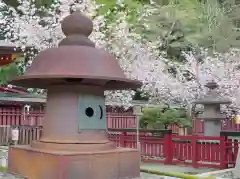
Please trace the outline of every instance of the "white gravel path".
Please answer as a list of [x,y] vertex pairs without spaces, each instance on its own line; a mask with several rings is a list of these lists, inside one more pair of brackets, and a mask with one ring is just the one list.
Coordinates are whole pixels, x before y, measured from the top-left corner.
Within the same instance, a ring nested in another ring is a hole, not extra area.
[[140,179],[177,179],[179,178],[166,176],[153,175],[154,174],[141,173],[141,175]]
[[[177,179],[179,178],[164,176],[153,175],[151,174],[141,173],[141,177],[139,178],[135,178],[138,179]],[[0,171],[0,179],[25,179],[17,176],[16,176],[6,173],[1,173]],[[229,175],[227,176],[222,177],[220,176],[216,176],[216,178],[214,179],[233,179],[235,178]],[[127,179],[129,178],[125,178],[123,179]]]
[[[148,174],[141,174],[141,177],[138,179],[177,179],[173,177],[160,176]],[[0,179],[22,179],[24,178],[19,177],[6,173],[0,173]]]

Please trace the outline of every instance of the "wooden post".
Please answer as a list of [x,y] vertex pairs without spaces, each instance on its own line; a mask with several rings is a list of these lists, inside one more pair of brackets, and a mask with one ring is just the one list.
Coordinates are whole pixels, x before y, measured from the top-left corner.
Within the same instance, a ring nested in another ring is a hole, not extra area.
[[126,147],[126,140],[125,139],[127,135],[127,132],[122,132],[120,138],[120,146],[122,147]]
[[171,130],[167,130],[165,134],[164,135],[164,153],[165,159],[164,164],[172,164],[173,156],[173,150],[172,143],[173,145],[172,138],[172,132]]
[[192,164],[193,168],[198,168],[198,151],[197,140],[197,136],[191,136],[191,140],[192,150]]
[[143,115],[142,110],[142,106],[140,105],[135,105],[133,109],[133,113],[136,117],[136,132],[137,130],[136,137],[136,145],[138,150],[141,151],[141,150],[140,146],[141,147],[140,143],[139,132],[139,125],[140,117]]
[[227,160],[228,162],[227,157],[227,149],[228,151],[227,144],[227,136],[221,135],[220,138],[220,169],[226,169],[228,165]]

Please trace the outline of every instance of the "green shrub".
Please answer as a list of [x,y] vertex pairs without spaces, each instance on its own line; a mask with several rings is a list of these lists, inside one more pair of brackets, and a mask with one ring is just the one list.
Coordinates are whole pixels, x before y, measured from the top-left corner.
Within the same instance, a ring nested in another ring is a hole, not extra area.
[[145,108],[143,111],[143,116],[141,116],[140,121],[140,127],[145,128],[149,127],[149,126],[154,129],[167,129],[168,126],[172,124],[174,124],[180,127],[190,127],[191,125],[191,119],[188,118],[187,112],[185,109],[177,108],[167,108],[163,109],[157,108]]

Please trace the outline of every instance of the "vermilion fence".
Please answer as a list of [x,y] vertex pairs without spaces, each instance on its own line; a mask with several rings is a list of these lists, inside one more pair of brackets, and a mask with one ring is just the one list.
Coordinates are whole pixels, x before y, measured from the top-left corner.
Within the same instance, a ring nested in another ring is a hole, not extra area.
[[[238,151],[238,145],[239,141],[235,139],[236,140],[229,139],[225,136],[214,137],[198,136],[179,136],[173,135],[166,131],[162,137],[150,135],[149,133],[141,134],[140,132],[140,143],[142,159],[144,161],[155,162],[169,164],[177,164],[190,165],[196,168],[201,167],[207,167],[221,169],[232,167],[236,164],[235,163]],[[115,132],[115,134],[109,133],[110,140],[115,141],[118,146],[125,147],[136,148],[136,137],[135,133],[131,132],[120,132],[116,134],[116,130],[111,130]]]
[[[0,125],[15,125],[26,126],[24,125],[33,126],[42,126],[43,121],[44,113],[43,111],[34,111],[30,110],[29,112],[22,110],[18,107],[11,107],[5,108],[7,107],[0,107]],[[132,116],[129,112],[125,114],[107,112],[107,127],[109,128],[120,129],[131,128],[136,128],[136,118],[132,113]],[[173,125],[171,128],[175,133],[178,133],[178,127]]]
[[[43,111],[32,111],[30,110],[29,112],[21,110],[20,108],[16,107],[11,107],[7,108],[5,107],[1,108],[0,106],[0,125],[13,125],[26,126],[24,125],[31,126],[42,126],[43,121],[44,113]],[[135,128],[136,126],[136,122],[135,117],[136,116],[127,114],[128,115],[121,115],[107,112],[107,122],[108,128],[115,128],[119,129],[124,128]]]
[[[229,139],[225,136],[214,137],[198,136],[180,136],[172,135],[170,130],[163,131],[159,130],[140,130],[139,136],[140,142],[140,148],[142,159],[142,161],[151,162],[155,162],[167,164],[179,164],[188,165],[192,166],[196,168],[201,167],[205,167],[221,169],[232,167],[236,164],[235,163],[238,151],[238,145],[239,141],[235,139],[236,140]],[[108,135],[110,140],[115,142],[118,147],[137,148],[136,131],[135,129],[127,129],[123,130],[115,129],[108,129]],[[19,143],[24,145],[28,144],[32,141],[40,138],[42,131],[42,127],[32,126],[18,126],[19,130]],[[1,144],[7,144],[11,143],[9,134],[6,133],[6,141],[1,140]],[[0,133],[3,134],[2,130],[8,126],[4,126],[0,128]],[[11,125],[7,127],[12,128]],[[4,129],[6,131],[10,131],[5,129]]]
[[[222,131],[239,131],[240,133],[240,124],[237,124],[234,119],[228,118],[230,119],[227,119],[221,120],[221,125]],[[203,135],[204,131],[204,120],[194,119],[193,118],[192,127],[192,133],[195,134],[199,135]]]
[[4,107],[0,108],[0,125],[19,125],[21,126],[26,125],[37,126],[41,126],[43,121],[43,114],[45,114],[41,111],[30,111],[28,112],[24,111],[17,107],[7,107],[9,108]]
[[117,114],[107,113],[107,127],[110,128],[118,129],[129,128],[136,128],[136,117],[133,115],[121,115]]
[[[34,111],[30,110],[29,112],[22,110],[18,107],[0,107],[0,125],[18,125],[22,126],[26,125],[35,126],[42,126],[44,112],[42,111]],[[107,124],[108,128],[121,129],[132,128],[136,128],[136,120],[135,116],[128,112],[129,113],[115,113],[107,112]],[[221,122],[223,132],[224,131],[240,131],[240,124],[236,124],[234,120],[232,119],[226,119]],[[193,134],[202,135],[204,130],[204,124],[203,126],[204,121],[195,119],[196,120],[193,120],[192,132]],[[176,125],[172,125],[168,127],[175,133],[179,133],[180,129]]]

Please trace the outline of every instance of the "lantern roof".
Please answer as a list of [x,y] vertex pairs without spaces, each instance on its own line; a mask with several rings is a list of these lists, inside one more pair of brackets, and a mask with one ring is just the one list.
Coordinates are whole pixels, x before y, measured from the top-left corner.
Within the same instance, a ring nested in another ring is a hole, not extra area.
[[222,96],[218,93],[217,88],[219,87],[217,83],[213,81],[207,83],[204,85],[207,89],[208,87],[208,92],[201,98],[194,101],[193,103],[198,104],[230,104],[231,102],[231,100]]
[[124,75],[124,73],[115,57],[101,49],[95,48],[95,44],[87,37],[92,33],[93,27],[92,21],[78,11],[77,11],[63,19],[61,24],[62,30],[66,37],[60,42],[58,48],[50,48],[44,51],[40,52],[27,70],[23,76],[18,77],[11,82],[11,84],[27,87],[36,88],[47,88],[51,85],[65,85],[78,84],[100,86],[107,90],[124,89],[135,89],[141,87],[141,82],[129,79]]

